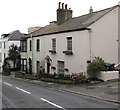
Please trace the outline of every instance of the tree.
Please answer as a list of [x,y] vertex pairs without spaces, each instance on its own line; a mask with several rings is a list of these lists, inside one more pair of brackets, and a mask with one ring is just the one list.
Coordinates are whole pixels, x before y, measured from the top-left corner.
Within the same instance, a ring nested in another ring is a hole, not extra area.
[[103,59],[99,57],[95,57],[95,60],[89,64],[87,68],[87,72],[89,73],[92,78],[96,78],[96,77],[98,73],[99,75],[100,71],[105,71],[106,69],[105,64],[106,66],[106,63]]
[[2,68],[3,66],[3,74],[6,75],[10,75],[10,67],[9,58],[5,58],[4,62]]
[[20,66],[19,62],[20,63],[19,59],[20,61],[20,51],[18,46],[13,43],[9,48],[8,55],[9,60],[13,61],[13,68],[20,67],[19,64]]

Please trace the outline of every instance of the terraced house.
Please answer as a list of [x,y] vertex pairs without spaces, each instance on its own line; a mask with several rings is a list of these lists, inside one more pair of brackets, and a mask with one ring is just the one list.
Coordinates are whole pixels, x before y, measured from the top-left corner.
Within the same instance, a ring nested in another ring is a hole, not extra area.
[[48,25],[36,31],[29,34],[21,40],[21,45],[22,49],[21,56],[21,70],[22,72],[33,73],[38,73],[41,71],[52,74],[54,73],[59,74],[61,73],[66,74],[77,73],[84,72],[87,77],[87,65],[97,56],[101,57],[102,58],[107,62],[111,63],[115,63],[115,64],[120,62],[120,42],[119,38],[120,38],[118,30],[118,19],[119,19],[118,15],[120,15],[120,7],[119,5],[115,6],[109,8],[94,12],[93,11],[92,7],[90,8],[89,13],[78,17],[72,17],[72,15],[73,11],[69,8],[69,10],[66,4],[65,6],[63,2],[58,4],[57,15],[57,21],[53,21]]

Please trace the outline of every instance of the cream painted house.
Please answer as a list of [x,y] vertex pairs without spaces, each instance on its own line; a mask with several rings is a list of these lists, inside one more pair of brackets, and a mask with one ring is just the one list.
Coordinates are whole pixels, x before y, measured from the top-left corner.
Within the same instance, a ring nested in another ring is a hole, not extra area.
[[[87,65],[97,56],[101,57],[102,58],[107,62],[116,64],[120,62],[120,49],[119,51],[120,46],[119,33],[118,29],[119,19],[118,15],[120,14],[120,7],[119,5],[95,12],[94,13],[91,7],[89,14],[88,12],[88,14],[77,17],[72,18],[72,10],[68,9],[67,10],[67,5],[64,6],[64,4],[59,3],[57,11],[57,22],[52,22],[51,24],[44,27],[43,28],[28,35],[26,40],[25,40],[27,44],[27,51],[21,53],[21,59],[22,57],[21,64],[23,65],[22,70],[25,70],[24,67],[28,70],[29,58],[31,58],[32,64],[31,62],[32,73],[36,73],[40,72],[41,68],[41,66],[44,72],[53,74],[54,73],[58,73],[56,74],[62,73],[67,74],[84,72],[87,77]],[[31,53],[29,50],[30,46],[30,39],[32,39],[32,49]],[[37,47],[38,44],[39,46],[40,51],[36,51]]]

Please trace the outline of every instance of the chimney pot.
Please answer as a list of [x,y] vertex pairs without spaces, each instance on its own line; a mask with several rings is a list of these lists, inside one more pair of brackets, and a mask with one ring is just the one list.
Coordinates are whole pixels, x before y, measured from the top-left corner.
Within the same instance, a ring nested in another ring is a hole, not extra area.
[[65,6],[65,9],[67,9],[67,3]]
[[62,3],[62,9],[64,9],[64,3]]
[[58,5],[58,9],[62,8],[61,7],[60,4],[61,6],[61,2],[59,2]]

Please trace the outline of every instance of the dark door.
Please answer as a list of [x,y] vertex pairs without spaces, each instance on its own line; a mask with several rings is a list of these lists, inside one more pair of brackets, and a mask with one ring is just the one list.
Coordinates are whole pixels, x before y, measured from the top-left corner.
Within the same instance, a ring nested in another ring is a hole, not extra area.
[[50,73],[50,63],[47,63],[47,73]]
[[32,61],[30,57],[29,59],[29,72],[31,75],[32,71]]

